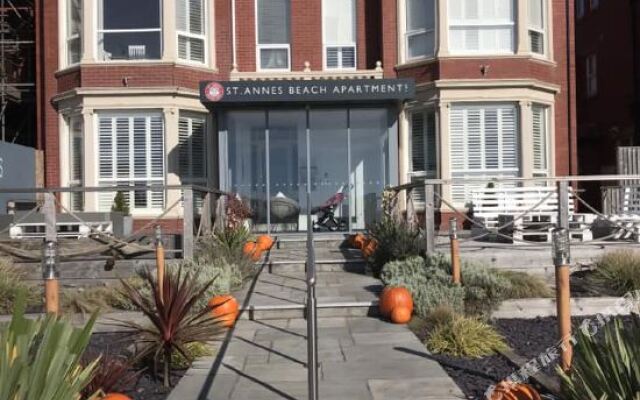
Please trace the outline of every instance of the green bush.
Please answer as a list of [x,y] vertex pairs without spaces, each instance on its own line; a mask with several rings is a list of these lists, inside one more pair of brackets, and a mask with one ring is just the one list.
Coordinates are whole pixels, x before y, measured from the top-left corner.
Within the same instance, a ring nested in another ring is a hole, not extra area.
[[640,288],[640,253],[630,250],[618,250],[605,254],[596,261],[594,273],[590,275],[589,280],[593,283],[603,288],[610,290],[615,295],[621,296],[629,292],[639,290]]
[[509,271],[500,271],[500,274],[510,281],[511,285],[511,288],[507,290],[504,295],[505,299],[539,298],[546,298],[553,297],[553,291],[545,281],[540,277],[521,272]]
[[29,309],[42,306],[43,302],[41,290],[38,287],[24,283],[24,275],[18,269],[14,267],[12,261],[8,258],[0,258],[0,314],[10,314],[13,310],[18,293],[24,293],[26,306]]
[[23,400],[59,400],[80,399],[82,390],[90,381],[98,360],[94,361],[85,367],[80,366],[81,357],[89,342],[96,316],[94,315],[83,328],[74,328],[71,323],[52,315],[34,320],[24,318],[25,306],[24,294],[21,294],[16,302],[13,316],[8,328],[0,331],[0,399]]
[[195,260],[202,265],[214,265],[218,266],[225,264],[237,268],[242,277],[243,281],[249,279],[254,276],[257,271],[255,264],[243,251],[243,247],[250,238],[250,234],[248,230],[242,226],[235,228],[226,228],[203,236],[198,242]]
[[234,291],[241,289],[243,282],[243,277],[239,268],[233,264],[229,264],[223,259],[219,259],[213,264],[194,261],[185,261],[181,263],[187,272],[193,273],[197,280],[198,284],[203,285],[207,282],[213,280],[213,284],[207,288],[204,296],[197,299],[195,309],[200,309],[206,306],[211,297],[221,294],[228,294]]
[[191,365],[193,360],[204,357],[213,355],[214,353],[211,347],[205,343],[199,342],[193,342],[185,345],[185,351],[190,358],[185,358],[181,353],[177,352],[173,353],[171,357],[171,361],[172,365],[175,369],[182,370],[189,368]]
[[604,326],[595,336],[581,329],[576,334],[577,342],[575,346],[571,372],[568,374],[558,371],[563,383],[563,399],[570,400],[599,400],[606,399],[615,400],[640,399],[640,345],[638,339],[640,335],[640,317],[633,315],[631,326],[624,326],[622,318],[615,318]]
[[97,287],[81,288],[70,290],[64,290],[61,294],[61,302],[62,308],[65,312],[78,313],[109,312],[115,309],[122,310],[132,310],[133,306],[119,291],[112,287],[103,287]]
[[419,316],[424,318],[433,310],[441,305],[448,305],[457,311],[462,311],[464,304],[464,288],[451,284],[451,278],[445,271],[446,263],[444,258],[439,255],[425,260],[417,255],[402,261],[393,261],[386,264],[382,270],[380,276],[385,285],[406,287],[411,293],[413,298],[415,312]]
[[381,221],[376,223],[369,228],[371,236],[377,240],[378,244],[375,251],[368,260],[375,276],[378,276],[384,265],[391,261],[400,260],[404,260],[410,257],[418,255],[422,252],[422,242],[418,231],[410,228],[406,223],[395,220],[389,217],[384,217]]
[[466,357],[479,358],[493,354],[498,350],[506,349],[507,345],[501,335],[499,335],[493,327],[478,318],[456,315],[435,326],[425,341],[426,346],[431,352],[458,357]]
[[461,277],[463,286],[465,289],[465,307],[467,312],[471,314],[488,314],[492,311],[506,298],[506,294],[512,289],[511,281],[499,272],[495,270],[479,264],[464,263],[461,268]]

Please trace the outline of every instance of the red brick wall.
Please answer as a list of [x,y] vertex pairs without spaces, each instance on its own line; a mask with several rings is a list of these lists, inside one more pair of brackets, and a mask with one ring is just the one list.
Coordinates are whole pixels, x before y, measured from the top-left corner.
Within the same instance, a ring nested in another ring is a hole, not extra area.
[[60,186],[59,165],[58,115],[50,101],[57,92],[57,82],[53,75],[58,68],[58,0],[41,1],[42,14],[41,18],[43,34],[40,39],[39,47],[41,54],[41,84],[39,88],[42,92],[42,101],[38,116],[38,124],[41,128],[40,134],[45,151],[44,163],[45,167],[45,186],[50,187]]
[[292,71],[302,71],[304,68],[304,64],[307,60],[311,65],[311,69],[318,71],[323,69],[322,11],[321,0],[314,1],[304,0],[291,0],[291,37]]
[[238,70],[242,72],[252,71],[256,71],[256,38],[255,5],[255,0],[236,0],[236,49]]
[[[143,231],[145,233],[149,235],[153,235],[154,233],[155,225],[160,225],[163,234],[182,234],[183,230],[183,219],[162,219],[148,228]],[[133,221],[133,231],[136,232],[141,229],[147,224],[154,219],[143,219],[135,218]]]
[[387,78],[392,78],[396,76],[395,68],[398,58],[398,53],[397,22],[397,0],[381,0],[382,50],[382,65],[384,69],[384,76]]

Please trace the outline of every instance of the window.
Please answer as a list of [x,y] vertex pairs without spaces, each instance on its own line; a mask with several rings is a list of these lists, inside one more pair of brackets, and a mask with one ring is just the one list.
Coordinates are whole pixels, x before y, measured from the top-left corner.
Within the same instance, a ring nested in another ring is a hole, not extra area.
[[451,54],[480,54],[513,53],[515,49],[515,33],[514,0],[450,0],[449,20],[450,50]]
[[414,173],[425,173],[428,178],[435,178],[437,173],[436,127],[435,120],[435,112],[431,110],[412,111],[410,115],[411,139],[411,171]]
[[598,90],[597,67],[597,58],[596,54],[592,54],[586,57],[586,91],[588,97],[593,97],[597,95]]
[[[68,119],[69,135],[69,186],[74,187],[83,186],[84,164],[84,145],[83,120],[81,116],[75,116]],[[70,192],[71,208],[74,211],[83,211],[83,192]]]
[[576,12],[577,18],[581,18],[584,16],[585,12],[585,0],[576,0]]
[[205,15],[205,5],[203,0],[176,0],[176,16],[178,40],[178,55],[179,59],[199,63],[205,63],[206,44]]
[[548,175],[548,148],[547,144],[548,140],[548,107],[537,105],[532,106],[532,117],[533,161],[533,173],[534,177],[544,177]]
[[259,64],[259,69],[268,70],[290,70],[290,5],[289,0],[257,0],[257,40],[258,44],[257,49]]
[[431,56],[434,54],[435,42],[435,7],[434,0],[406,0],[406,35],[405,33],[407,59],[409,60]]
[[528,0],[529,39],[530,45],[530,50],[532,53],[545,54],[545,6],[544,4],[546,0]]
[[590,10],[593,11],[599,8],[600,1],[598,0],[590,0]]
[[206,117],[201,115],[189,113],[181,113],[179,119],[179,128],[178,132],[179,138],[179,167],[181,184],[199,184],[206,185],[207,181],[206,164]]
[[[162,114],[135,114],[100,115],[98,131],[98,160],[99,186],[123,186],[131,188],[137,185],[164,185],[164,126]],[[160,190],[130,190],[122,189],[131,209],[162,209],[164,205],[164,192]],[[99,208],[106,211],[110,209],[112,204],[115,193],[100,193]]]
[[82,2],[79,0],[68,0],[66,3],[66,13],[67,17],[66,22],[66,34],[67,64],[70,65],[76,64],[80,62],[82,54],[82,42],[81,38],[82,34]]
[[[520,173],[518,118],[516,106],[512,104],[470,105],[452,105],[450,116],[450,153],[452,178],[518,177]],[[485,186],[483,185],[466,184],[466,185],[452,185],[452,194],[453,200],[459,203],[464,203],[469,200],[471,191]]]
[[101,54],[102,60],[127,60],[160,59],[162,51],[161,4],[161,0],[99,0],[98,43]]
[[327,69],[351,69],[356,68],[356,7],[355,0],[323,0],[323,24],[325,56],[325,65]]

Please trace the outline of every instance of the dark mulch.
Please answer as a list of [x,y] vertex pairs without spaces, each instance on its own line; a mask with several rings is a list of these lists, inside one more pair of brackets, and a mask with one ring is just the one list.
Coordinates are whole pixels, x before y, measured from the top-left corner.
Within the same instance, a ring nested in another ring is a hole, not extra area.
[[[133,342],[126,334],[114,333],[97,333],[92,336],[91,341],[87,349],[87,353],[94,354],[106,353],[111,354],[127,354],[127,349],[131,346]],[[135,400],[163,400],[167,398],[171,390],[164,388],[161,381],[154,378],[150,372],[143,372],[138,381],[130,389],[123,392]],[[172,379],[172,384],[176,384],[186,371],[174,371]]]

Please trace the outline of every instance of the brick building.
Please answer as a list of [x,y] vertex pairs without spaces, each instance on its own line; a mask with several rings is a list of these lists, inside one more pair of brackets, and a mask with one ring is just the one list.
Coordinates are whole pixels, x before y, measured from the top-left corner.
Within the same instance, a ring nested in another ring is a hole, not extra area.
[[640,0],[605,1],[581,0],[576,3],[576,52],[577,74],[578,132],[581,174],[605,174],[616,173],[616,150],[618,146],[640,145]]
[[[306,188],[310,185],[312,205],[322,204],[338,192],[346,196],[336,209],[345,229],[363,229],[379,215],[382,188],[420,177],[531,177],[575,173],[577,166],[573,55],[573,0],[135,0],[48,0],[41,5],[43,102],[39,115],[48,186],[113,186],[117,185],[203,183],[237,193],[253,207],[255,230],[305,231]],[[173,202],[178,193],[131,191],[133,215],[142,218]],[[73,206],[90,210],[109,208],[113,195],[87,194],[84,198],[66,199]],[[443,188],[443,196],[464,207],[473,186]]]

